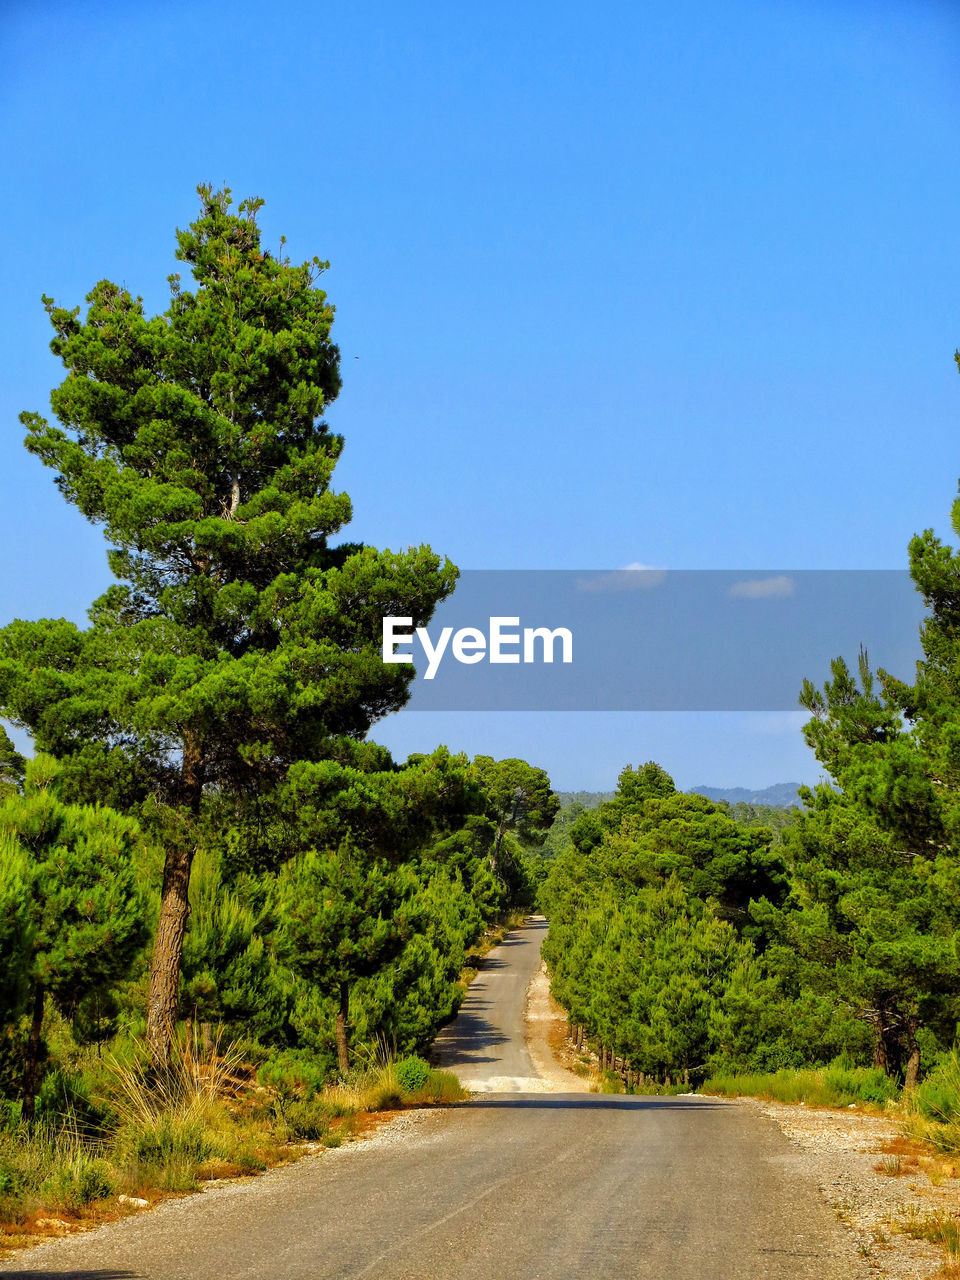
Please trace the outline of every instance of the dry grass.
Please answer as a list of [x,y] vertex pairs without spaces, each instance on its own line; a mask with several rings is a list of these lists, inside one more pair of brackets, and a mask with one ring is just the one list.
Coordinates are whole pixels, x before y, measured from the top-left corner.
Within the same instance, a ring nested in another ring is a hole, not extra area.
[[960,1222],[955,1216],[942,1213],[924,1214],[915,1214],[904,1221],[900,1226],[900,1230],[911,1238],[928,1241],[941,1248],[948,1256],[950,1265],[957,1267],[960,1259]]
[[299,1156],[317,1145],[336,1147],[375,1128],[398,1108],[455,1102],[468,1097],[455,1075],[425,1068],[422,1088],[403,1089],[394,1063],[371,1067],[350,1080],[299,1098],[256,1085],[254,1075],[236,1048],[218,1045],[205,1053],[195,1039],[180,1037],[166,1069],[154,1069],[143,1047],[135,1047],[126,1060],[109,1062],[109,1102],[118,1119],[110,1134],[95,1143],[67,1127],[52,1133],[22,1125],[0,1132],[0,1250],[30,1243],[39,1235],[60,1235],[137,1210],[120,1202],[118,1193],[152,1202],[166,1195],[191,1191],[210,1180],[254,1174]]

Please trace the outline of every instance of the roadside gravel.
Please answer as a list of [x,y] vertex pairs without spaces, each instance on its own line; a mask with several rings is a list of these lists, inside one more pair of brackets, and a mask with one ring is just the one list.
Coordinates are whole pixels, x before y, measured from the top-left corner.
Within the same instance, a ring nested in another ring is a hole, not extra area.
[[[936,1159],[934,1153],[920,1144],[904,1142],[898,1118],[867,1114],[857,1110],[833,1110],[739,1098],[738,1105],[760,1112],[776,1123],[790,1143],[802,1154],[804,1165],[853,1236],[855,1248],[878,1274],[900,1280],[927,1280],[938,1273],[946,1258],[937,1245],[905,1235],[904,1224],[938,1213],[960,1219],[960,1183],[952,1166]],[[935,1186],[928,1171],[943,1179]]]

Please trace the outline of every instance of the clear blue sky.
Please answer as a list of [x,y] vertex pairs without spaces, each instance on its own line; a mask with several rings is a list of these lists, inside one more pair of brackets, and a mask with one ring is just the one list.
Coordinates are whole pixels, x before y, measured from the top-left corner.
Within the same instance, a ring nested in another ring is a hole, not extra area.
[[[355,500],[353,535],[382,547],[427,541],[466,568],[610,568],[634,562],[685,568],[901,567],[910,534],[931,524],[943,530],[960,471],[960,382],[951,356],[960,339],[957,214],[960,207],[960,8],[940,0],[663,0],[604,3],[368,4],[7,3],[0,19],[5,268],[0,403],[0,617],[82,614],[108,580],[102,538],[60,499],[46,471],[22,449],[18,410],[44,407],[57,374],[39,294],[74,304],[102,276],[120,280],[161,310],[176,226],[192,218],[200,179],[263,195],[266,238],[287,234],[293,255],[327,257],[346,385],[329,418],[348,443],[336,480]],[[565,787],[609,785],[624,762],[657,756],[682,782],[757,785],[818,772],[798,737],[798,717],[405,715],[384,723],[375,735],[401,755],[436,743],[536,759]]]

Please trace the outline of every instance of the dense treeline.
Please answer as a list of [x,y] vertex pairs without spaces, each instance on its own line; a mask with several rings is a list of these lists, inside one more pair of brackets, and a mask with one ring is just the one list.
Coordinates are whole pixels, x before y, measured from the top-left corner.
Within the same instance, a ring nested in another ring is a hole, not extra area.
[[52,469],[63,496],[106,533],[114,584],[92,605],[86,628],[62,619],[14,622],[0,631],[0,714],[31,733],[39,754],[26,765],[0,730],[0,1092],[22,1099],[26,1115],[87,1047],[143,1036],[157,1069],[168,1065],[178,1026],[222,1027],[260,1057],[286,1053],[307,1061],[312,1078],[349,1070],[353,1044],[401,1053],[424,1047],[456,1007],[466,953],[490,922],[533,897],[521,850],[548,828],[558,807],[545,774],[521,761],[458,757],[442,748],[399,765],[367,736],[374,722],[406,701],[413,669],[381,662],[381,617],[404,614],[422,626],[456,581],[457,569],[425,546],[392,553],[333,539],[353,515],[349,498],[331,487],[343,443],[322,417],[340,390],[339,352],[329,338],[334,312],[317,282],[326,263],[295,263],[262,247],[255,200],[233,209],[229,192],[202,187],[200,217],[178,236],[177,256],[193,274],[192,290],[172,275],[169,308],[153,318],[128,290],[103,280],[88,294],[86,314],[45,301],[66,377],[50,398],[58,423],[26,413],[27,447]]
[[[503,839],[495,861],[496,816],[481,782],[516,773],[521,762],[468,761],[442,749],[401,766],[373,771],[327,770],[324,781],[296,779],[287,812],[274,813],[274,865],[251,870],[241,825],[231,825],[221,797],[212,797],[194,861],[177,1008],[177,1019],[224,1031],[260,1060],[277,1054],[303,1060],[313,1077],[348,1071],[350,1036],[367,1050],[383,1044],[395,1055],[423,1050],[460,1003],[460,976],[469,949],[487,926],[512,906],[527,904],[533,894],[516,844]],[[20,785],[10,782],[0,803],[0,1024],[4,1046],[0,1089],[32,1110],[50,1056],[43,1038],[56,1020],[60,1058],[86,1044],[115,1043],[145,1035],[148,968],[160,908],[161,856],[137,821],[104,806],[67,804],[59,798],[63,768],[42,754],[26,764]],[[543,787],[543,772],[522,766]]]
[[[878,1068],[911,1087],[924,1067],[954,1044],[960,1005],[960,556],[928,531],[910,543],[911,573],[930,611],[922,630],[923,655],[911,684],[871,669],[863,651],[855,673],[838,657],[822,691],[805,682],[800,702],[812,715],[803,733],[830,781],[800,793],[805,809],[792,811],[776,832],[756,822],[763,817],[678,793],[658,765],[624,770],[614,800],[575,817],[540,894],[552,921],[547,945],[555,993],[599,1047],[629,1059],[632,1069],[657,1076],[764,1070],[826,1063],[837,1057]],[[953,509],[953,525],[960,534],[960,499]]]
[[768,991],[756,957],[766,938],[750,911],[755,901],[779,905],[788,893],[784,864],[772,847],[772,833],[764,829],[750,830],[736,823],[725,809],[699,796],[678,793],[671,778],[656,763],[623,770],[614,799],[596,809],[582,811],[571,828],[569,845],[556,859],[541,890],[541,902],[552,920],[544,951],[553,971],[553,990],[574,1021],[597,1039],[603,1055],[627,1058],[631,1070],[657,1077],[702,1073],[720,1051],[735,1057],[753,1049],[760,1033],[755,1019],[744,1017],[744,1010],[762,1007]]

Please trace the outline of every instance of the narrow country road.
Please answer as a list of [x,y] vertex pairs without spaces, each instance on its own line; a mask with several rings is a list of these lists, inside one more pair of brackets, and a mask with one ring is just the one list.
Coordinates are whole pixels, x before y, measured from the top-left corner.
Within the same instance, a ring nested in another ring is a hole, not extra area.
[[[530,1028],[524,1026],[528,989],[541,968],[540,950],[547,926],[542,917],[531,917],[523,928],[514,931],[484,959],[482,968],[471,985],[456,1019],[442,1030],[435,1043],[433,1057],[435,1064],[453,1071],[471,1092],[542,1092],[559,1080],[571,1091],[586,1092],[586,1085],[577,1077],[556,1067],[550,1074],[554,1079],[544,1079],[548,1071],[539,1072],[531,1054]],[[546,1053],[537,1054],[542,1066]]]
[[566,1280],[599,1273],[623,1280],[856,1280],[869,1274],[855,1257],[849,1240],[777,1129],[752,1111],[712,1099],[670,1099],[549,1092],[558,1077],[543,1078],[526,1044],[524,1019],[526,986],[538,971],[544,924],[532,921],[489,954],[457,1020],[439,1038],[435,1055],[476,1091],[475,1101],[452,1109],[406,1113],[371,1138],[250,1180],[214,1187],[199,1196],[173,1201],[85,1236],[46,1244],[0,1265],[0,1275],[85,1280],[392,1280]]

